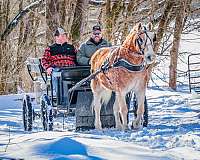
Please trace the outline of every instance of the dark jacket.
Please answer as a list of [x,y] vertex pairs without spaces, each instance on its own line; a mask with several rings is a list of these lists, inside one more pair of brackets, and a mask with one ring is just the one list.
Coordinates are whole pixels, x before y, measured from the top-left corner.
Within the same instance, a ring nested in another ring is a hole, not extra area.
[[77,52],[74,46],[70,44],[66,43],[62,44],[56,44],[56,43],[46,48],[41,61],[42,62],[42,66],[46,69],[48,69],[50,67],[57,67],[74,66],[76,63],[76,54]]
[[99,49],[103,47],[110,47],[111,45],[111,43],[110,43],[104,39],[101,40],[100,43],[96,44],[91,40],[93,39],[90,39],[84,43],[80,46],[80,48],[77,53],[77,61],[79,65],[89,65],[89,63],[90,59],[95,52]]

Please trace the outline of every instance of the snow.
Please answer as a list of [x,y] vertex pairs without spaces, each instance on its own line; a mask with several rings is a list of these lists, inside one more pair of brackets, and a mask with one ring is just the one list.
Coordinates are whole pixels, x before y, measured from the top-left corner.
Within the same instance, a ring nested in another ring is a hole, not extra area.
[[[24,96],[21,94],[0,96],[0,157],[5,157],[31,159],[113,159],[134,159],[141,160],[145,159],[150,160],[159,159],[157,160],[186,159],[200,159],[200,96],[192,94],[187,91],[182,91],[187,89],[180,88],[177,92],[164,88],[156,88],[155,87],[147,89],[147,98],[149,110],[149,127],[138,130],[119,131],[113,128],[101,131],[95,130],[75,132],[74,128],[75,124],[75,120],[74,117],[69,117],[64,120],[66,120],[64,128],[62,126],[62,118],[55,119],[55,131],[49,132],[42,131],[40,120],[36,120],[33,131],[30,133],[23,131],[21,110],[22,102],[20,99]],[[133,117],[130,113],[130,118],[133,119]]]

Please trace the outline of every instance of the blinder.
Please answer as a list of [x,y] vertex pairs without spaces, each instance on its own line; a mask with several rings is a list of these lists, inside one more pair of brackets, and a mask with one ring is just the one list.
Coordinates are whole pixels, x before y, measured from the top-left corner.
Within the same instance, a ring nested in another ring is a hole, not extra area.
[[154,34],[153,41],[154,43],[157,39],[157,38],[156,34]]
[[[141,51],[141,54],[143,54],[144,55],[144,49],[146,47],[142,48],[143,43],[145,47],[147,42],[147,38],[146,39],[145,43],[144,40],[141,37],[140,35],[145,34],[147,35],[147,33],[146,33],[146,26],[143,31],[138,34],[138,38],[136,39],[135,43],[137,43],[138,44],[139,49]],[[147,37],[148,37],[148,36]]]

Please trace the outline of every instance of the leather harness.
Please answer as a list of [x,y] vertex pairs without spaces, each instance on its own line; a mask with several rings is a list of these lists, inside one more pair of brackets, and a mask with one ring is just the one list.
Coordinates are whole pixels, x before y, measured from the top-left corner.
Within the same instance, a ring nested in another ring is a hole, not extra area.
[[[145,63],[144,61],[140,64],[133,64],[122,58],[117,58],[112,65],[109,65],[109,60],[112,55],[113,55],[114,51],[118,48],[118,52],[120,48],[121,47],[114,46],[113,48],[112,46],[110,53],[106,59],[101,67],[102,71],[104,72],[111,68],[117,68],[121,67],[125,68],[129,71],[143,71],[145,67]],[[144,31],[139,34],[138,33],[138,37],[135,42],[136,43],[138,44],[140,52],[138,52],[138,54],[143,55],[144,55],[144,50],[147,44],[147,40],[149,39],[151,43],[152,44],[153,44],[152,40],[151,40],[146,31],[146,28],[144,28]],[[143,41],[141,37],[139,36],[144,33],[146,36],[145,42],[144,42]],[[142,48],[143,43],[145,43],[144,44],[144,48]],[[129,52],[131,52],[130,50]]]

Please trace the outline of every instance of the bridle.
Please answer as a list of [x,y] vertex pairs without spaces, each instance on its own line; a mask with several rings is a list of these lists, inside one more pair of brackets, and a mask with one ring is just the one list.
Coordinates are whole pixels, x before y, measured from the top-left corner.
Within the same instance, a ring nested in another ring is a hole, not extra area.
[[[138,37],[135,41],[135,47],[137,43],[138,46],[140,51],[138,52],[142,55],[144,55],[144,51],[147,45],[147,43],[148,39],[149,39],[152,46],[153,46],[153,43],[154,39],[153,42],[147,33],[147,30],[145,26],[144,29],[144,30],[139,33],[137,33]],[[145,38],[146,37],[144,42],[143,38],[140,36],[142,35],[145,34]],[[142,46],[143,44],[143,48]]]
[[[145,61],[144,60],[141,64],[137,65],[129,63],[127,60],[120,58],[120,52],[119,53],[120,48],[113,47],[110,52],[108,56],[102,65],[101,68],[105,74],[105,71],[109,71],[107,70],[111,68],[123,67],[131,71],[142,71],[144,69],[145,65]],[[135,46],[138,45],[139,49],[139,51],[133,53],[138,54],[144,56],[144,53],[145,49],[147,46],[148,38],[150,42],[149,46],[150,45],[154,46],[153,45],[153,41],[155,41],[151,39],[148,34],[147,31],[146,27],[144,27],[144,30],[143,30],[138,33],[137,34],[138,37],[135,40]],[[118,54],[116,55],[112,65],[109,65],[109,61],[112,56],[114,52],[115,50]],[[128,51],[130,54],[134,52],[129,48],[128,47]],[[145,39],[140,36],[144,34],[145,34]],[[132,39],[133,40],[134,36]]]

